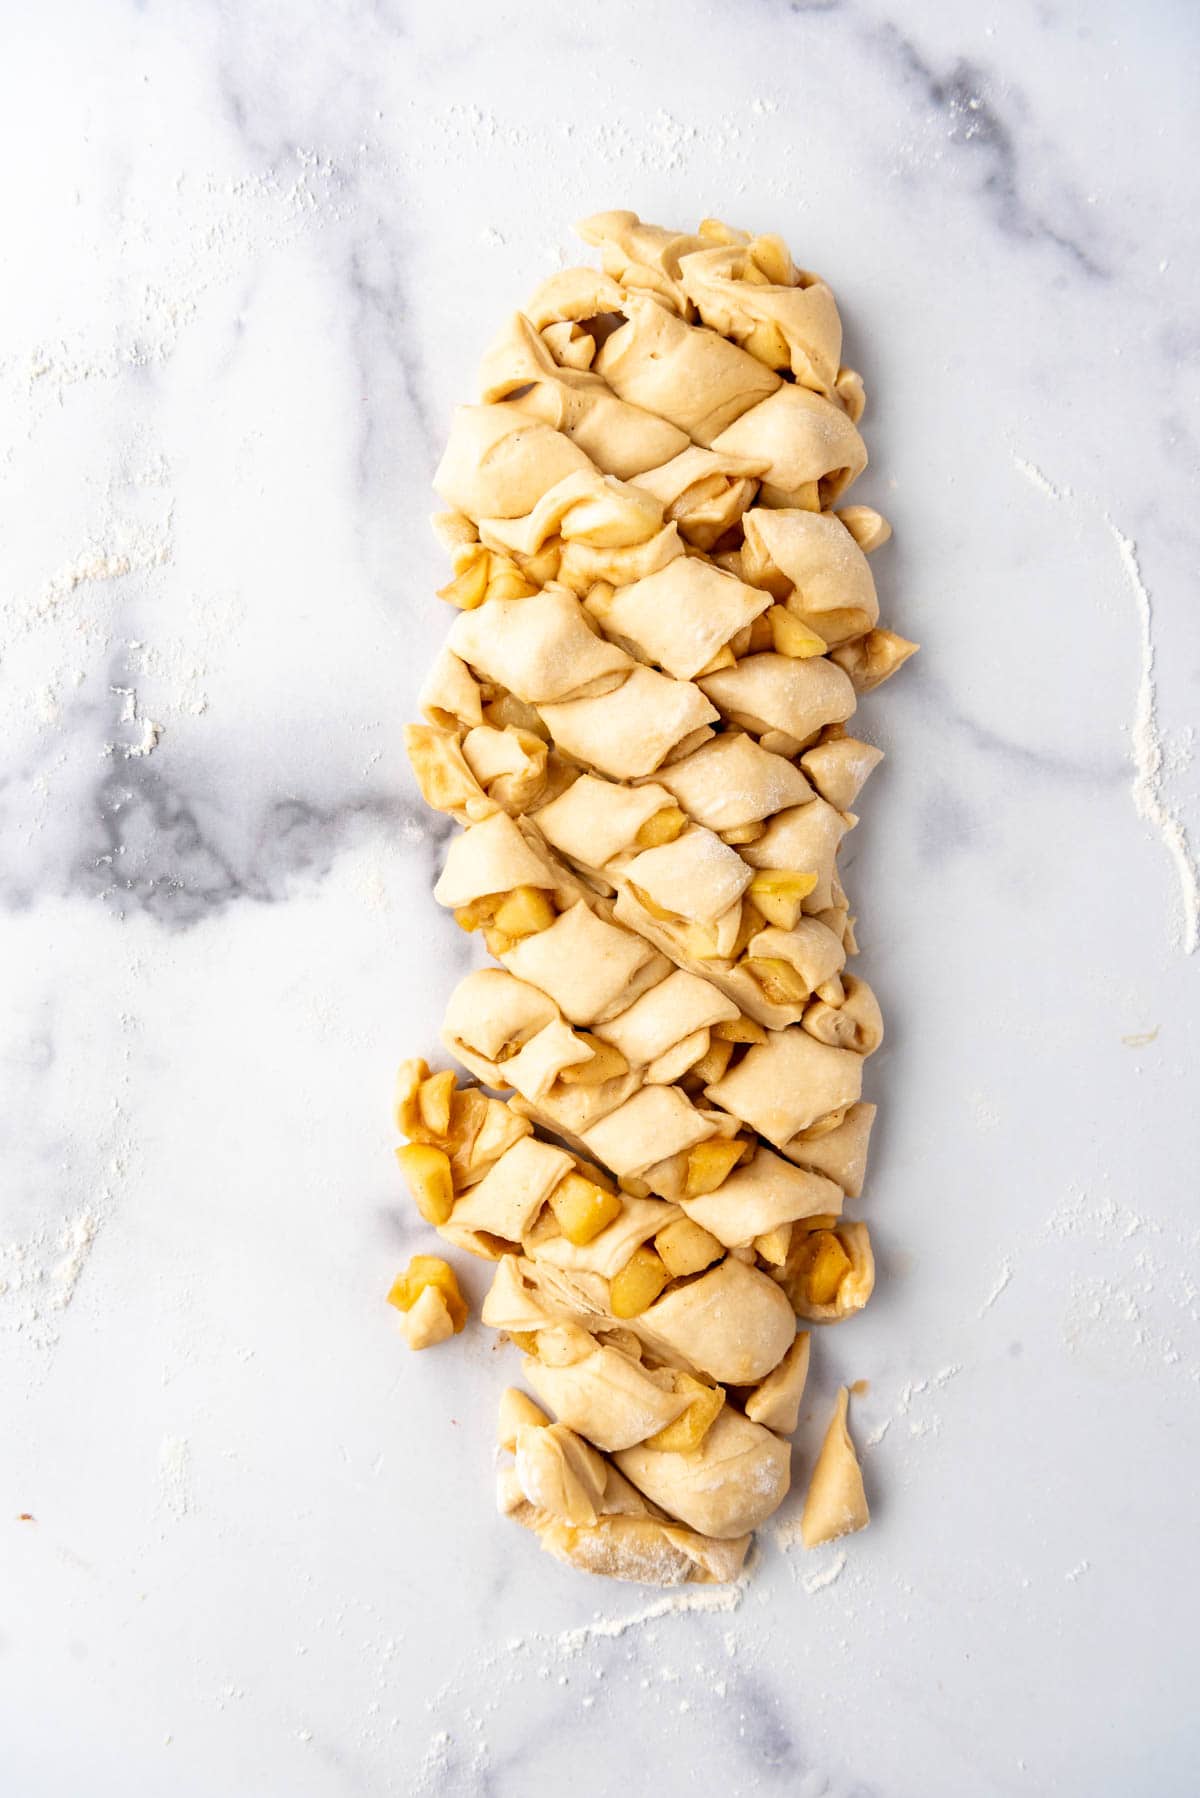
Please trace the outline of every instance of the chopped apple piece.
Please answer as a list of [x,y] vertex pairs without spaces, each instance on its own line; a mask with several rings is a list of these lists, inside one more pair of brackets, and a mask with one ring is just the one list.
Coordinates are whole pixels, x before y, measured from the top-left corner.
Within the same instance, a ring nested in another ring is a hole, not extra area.
[[804,1246],[804,1258],[799,1275],[802,1291],[810,1305],[831,1305],[836,1299],[842,1280],[851,1267],[850,1259],[838,1238],[832,1231],[818,1230],[812,1232]]
[[791,1223],[777,1226],[772,1230],[756,1237],[753,1245],[759,1257],[770,1265],[782,1267],[786,1263],[790,1247],[792,1231]]
[[502,894],[492,894],[478,897],[462,907],[456,908],[453,913],[455,921],[463,930],[469,933],[480,929],[491,923],[497,907],[503,898]]
[[388,1294],[388,1302],[403,1312],[411,1312],[427,1288],[436,1288],[449,1312],[455,1334],[463,1330],[468,1316],[468,1307],[461,1294],[454,1270],[440,1257],[418,1255],[413,1257],[404,1273],[397,1277]]
[[654,1246],[672,1278],[693,1274],[707,1267],[720,1258],[724,1251],[719,1240],[701,1226],[689,1219],[683,1217],[671,1223],[658,1232],[654,1240]]
[[630,1318],[640,1315],[652,1305],[669,1281],[671,1277],[662,1259],[652,1248],[642,1246],[635,1250],[629,1261],[612,1279],[610,1287],[610,1309],[616,1318]]
[[713,1085],[723,1077],[733,1053],[733,1044],[718,1038],[713,1038],[707,1051],[692,1066],[688,1071],[689,1075],[698,1078],[702,1086]]
[[557,914],[549,896],[542,889],[528,885],[517,887],[505,895],[495,910],[494,923],[496,928],[515,941],[547,929],[554,923]]
[[741,1158],[745,1143],[739,1136],[731,1139],[713,1138],[694,1145],[688,1152],[685,1188],[687,1198],[697,1197],[714,1192],[720,1187]]
[[622,1203],[617,1195],[606,1191],[577,1172],[567,1174],[550,1195],[549,1204],[564,1236],[575,1246],[586,1246],[621,1213]]
[[[685,930],[685,944],[687,953],[698,960],[720,959],[716,935],[711,927],[699,924],[692,924]],[[664,919],[671,914],[662,913]]]
[[653,814],[637,831],[635,839],[636,846],[640,849],[660,847],[675,841],[686,827],[688,822],[687,816],[677,805],[670,805]]
[[802,977],[790,963],[778,958],[747,958],[742,965],[756,980],[769,1002],[782,1005],[797,1003],[809,996],[809,989]]
[[628,1072],[628,1062],[618,1049],[588,1032],[582,1031],[577,1033],[580,1040],[594,1052],[589,1060],[569,1065],[561,1070],[559,1078],[564,1084],[598,1085]]
[[823,638],[781,604],[770,607],[767,615],[771,631],[774,649],[779,654],[802,659],[824,654],[828,646]]
[[710,1387],[686,1374],[678,1376],[676,1388],[678,1392],[695,1390],[695,1398],[682,1415],[647,1439],[645,1446],[668,1452],[689,1453],[698,1448],[724,1406],[726,1395],[720,1386]]
[[632,880],[629,884],[630,890],[637,901],[652,917],[661,922],[679,922],[678,915],[661,905]]
[[449,1220],[454,1204],[454,1191],[449,1158],[445,1151],[431,1144],[414,1142],[395,1149],[396,1158],[420,1214],[431,1224],[441,1225]]
[[743,1016],[733,1020],[718,1022],[711,1027],[711,1035],[716,1040],[733,1044],[764,1045],[768,1039],[766,1028],[754,1020]]
[[422,1081],[418,1093],[418,1104],[422,1120],[430,1134],[439,1138],[447,1137],[450,1126],[452,1096],[456,1089],[456,1077],[453,1070],[444,1070]]
[[767,923],[788,931],[795,929],[801,913],[802,903],[816,888],[819,879],[815,872],[798,872],[776,869],[766,869],[755,874],[748,889],[750,896]]
[[397,1072],[394,1106],[394,1120],[399,1131],[407,1137],[419,1135],[421,1127],[419,1100],[419,1090],[424,1081],[429,1078],[430,1072],[427,1062],[419,1057],[402,1062]]

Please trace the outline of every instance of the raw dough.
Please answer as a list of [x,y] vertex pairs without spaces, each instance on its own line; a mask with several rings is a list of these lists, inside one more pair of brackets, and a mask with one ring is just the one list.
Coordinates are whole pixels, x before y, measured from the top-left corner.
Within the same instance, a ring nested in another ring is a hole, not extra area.
[[[865,1305],[875,1278],[867,1226],[843,1212],[862,1192],[874,1106],[861,1100],[864,1062],[882,1042],[882,1016],[870,986],[845,967],[857,944],[837,856],[880,751],[845,731],[859,698],[897,669],[916,647],[883,626],[868,556],[891,532],[869,506],[831,507],[865,466],[862,380],[842,363],[842,329],[832,292],[773,236],[752,237],[711,219],[680,234],[619,210],[596,214],[579,228],[604,266],[557,273],[503,327],[482,361],[479,403],[458,409],[434,484],[448,510],[435,522],[454,569],[443,596],[460,610],[405,739],[423,797],[459,824],[434,894],[501,964],[467,974],[451,996],[442,1037],[452,1054],[499,1099],[410,1061],[397,1082],[402,1167],[421,1212],[449,1242],[496,1264],[482,1320],[519,1343],[534,1401],[510,1387],[501,1402],[499,1505],[561,1561],[589,1571],[665,1585],[737,1578],[753,1531],[783,1500],[813,1337],[795,1322],[834,1323]],[[807,1546],[863,1526],[868,1516],[842,1392],[810,1484],[801,1527]],[[406,1325],[414,1347],[443,1340],[456,1328],[448,1288],[408,1283]]]

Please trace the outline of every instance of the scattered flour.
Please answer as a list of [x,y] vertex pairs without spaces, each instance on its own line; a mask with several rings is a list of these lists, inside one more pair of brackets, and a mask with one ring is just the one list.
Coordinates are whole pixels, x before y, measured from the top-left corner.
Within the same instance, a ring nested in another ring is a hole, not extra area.
[[181,1519],[188,1515],[193,1505],[191,1482],[191,1449],[187,1437],[164,1436],[160,1444],[158,1460],[158,1481],[161,1508],[174,1518]]
[[975,1092],[970,1095],[970,1103],[976,1128],[981,1131],[997,1129],[1001,1122],[1000,1111],[979,1092]]
[[136,688],[111,687],[110,692],[122,700],[118,716],[118,724],[130,727],[135,733],[130,741],[119,744],[105,744],[105,754],[118,753],[126,758],[147,756],[154,750],[163,733],[163,726],[138,712]]
[[684,1589],[676,1593],[671,1593],[638,1611],[619,1616],[597,1616],[592,1623],[560,1633],[549,1640],[549,1645],[568,1655],[577,1654],[590,1640],[619,1638],[629,1629],[669,1616],[692,1612],[732,1612],[740,1606],[746,1583],[744,1579],[729,1585]]
[[1014,453],[1012,458],[1015,466],[1044,495],[1057,501],[1072,498],[1072,488],[1057,488],[1036,464]]
[[941,1431],[941,1417],[936,1413],[924,1413],[915,1419],[910,1416],[915,1400],[927,1401],[931,1394],[941,1389],[962,1372],[961,1364],[949,1363],[932,1376],[912,1381],[906,1381],[900,1390],[893,1415],[885,1418],[863,1439],[863,1449],[875,1448],[882,1442],[895,1422],[908,1419],[908,1432],[911,1437],[938,1436]]
[[[1197,1264],[1200,1235],[1195,1230],[1170,1228],[1110,1198],[1095,1202],[1075,1188],[1043,1225],[1042,1239],[1072,1244],[1072,1256],[1062,1328],[1064,1346],[1072,1356],[1106,1379],[1124,1381],[1153,1375],[1167,1368],[1200,1386],[1200,1269]],[[1107,1266],[1095,1268],[1096,1253],[1089,1254],[1086,1272],[1079,1271],[1081,1242],[1106,1256]],[[1167,1326],[1169,1305],[1178,1318],[1175,1334]]]
[[1158,1224],[1110,1198],[1092,1204],[1086,1191],[1072,1187],[1066,1200],[1049,1215],[1043,1228],[1043,1236],[1063,1239],[1084,1234],[1098,1242],[1126,1241],[1144,1231],[1157,1235],[1162,1233]]
[[163,566],[171,559],[170,524],[145,524],[115,515],[104,522],[103,542],[94,541],[55,571],[36,593],[5,606],[4,641],[9,649],[23,636],[56,617],[82,589],[119,580]]
[[434,1734],[431,1738],[421,1765],[417,1771],[414,1791],[421,1792],[444,1788],[443,1781],[448,1770],[449,1754],[453,1739],[448,1731],[442,1730]]
[[19,1331],[36,1347],[49,1348],[59,1339],[61,1314],[70,1306],[109,1207],[111,1195],[105,1190],[96,1201],[65,1220],[57,1232],[44,1228],[25,1240],[0,1245],[0,1319],[8,1329]]
[[847,1555],[843,1550],[825,1567],[814,1572],[802,1580],[802,1585],[805,1592],[811,1594],[828,1587],[838,1580],[847,1563]]
[[1000,1272],[992,1288],[978,1312],[978,1317],[983,1318],[992,1308],[1011,1282],[1013,1275],[1011,1260],[1006,1257],[1002,1264]]
[[[1192,737],[1188,735],[1185,749],[1165,752],[1158,724],[1152,599],[1141,572],[1136,543],[1121,531],[1107,510],[1093,499],[1086,500],[1087,509],[1099,513],[1116,547],[1124,576],[1135,601],[1139,627],[1139,675],[1134,719],[1130,735],[1134,775],[1131,794],[1137,815],[1157,830],[1174,863],[1179,887],[1184,922],[1178,939],[1185,953],[1192,954],[1200,943],[1200,872],[1183,822],[1164,797],[1164,776],[1190,754]],[[1057,488],[1036,464],[1012,452],[1013,465],[1045,496],[1059,503],[1076,499],[1071,488]]]
[[1132,794],[1137,814],[1157,830],[1174,862],[1179,884],[1184,919],[1182,943],[1185,953],[1192,954],[1200,941],[1200,877],[1185,827],[1163,797],[1164,752],[1157,721],[1152,601],[1140,570],[1136,546],[1105,513],[1105,522],[1117,546],[1121,563],[1137,606],[1139,623],[1140,673],[1131,744],[1135,770]]
[[[601,1679],[616,1666],[633,1661],[637,1649],[626,1649],[621,1661],[606,1667],[586,1658],[567,1675],[563,1663],[579,1661],[588,1647],[618,1641],[631,1631],[688,1613],[729,1614],[739,1609],[758,1557],[754,1550],[741,1580],[730,1585],[688,1587],[667,1594],[634,1611],[612,1616],[597,1612],[590,1623],[555,1633],[531,1632],[479,1650],[426,1704],[427,1711],[448,1714],[458,1731],[471,1726],[482,1736],[482,1720],[466,1704],[471,1693],[484,1689],[494,1695],[485,1709],[494,1709],[509,1694],[527,1690],[530,1676],[565,1687],[582,1677]],[[487,1745],[482,1739],[472,1747],[444,1728],[432,1736],[410,1790],[416,1794],[437,1794],[469,1788],[462,1783],[466,1771],[480,1779],[486,1765]],[[653,1650],[655,1687],[679,1683],[681,1678]],[[715,1671],[697,1663],[696,1672],[705,1674],[715,1695],[725,1696],[725,1681],[716,1678]],[[723,1636],[725,1655],[735,1657],[742,1645],[731,1631]],[[641,1688],[648,1691],[652,1681],[644,1679]]]

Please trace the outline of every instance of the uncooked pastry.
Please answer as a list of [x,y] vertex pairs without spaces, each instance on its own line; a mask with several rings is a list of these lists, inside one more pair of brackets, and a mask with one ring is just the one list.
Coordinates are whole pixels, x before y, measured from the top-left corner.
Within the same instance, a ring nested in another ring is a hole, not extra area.
[[801,1519],[802,1538],[806,1548],[815,1547],[866,1527],[869,1513],[861,1472],[847,1423],[848,1391],[843,1387],[839,1391],[833,1415],[812,1473]]
[[[442,594],[460,613],[420,695],[424,719],[406,737],[422,795],[459,825],[434,894],[501,964],[466,975],[448,1005],[442,1040],[480,1086],[406,1062],[396,1090],[401,1164],[421,1213],[450,1243],[495,1264],[482,1321],[517,1342],[535,1402],[513,1387],[501,1399],[499,1505],[557,1558],[584,1570],[660,1584],[737,1578],[753,1530],[784,1500],[813,1334],[866,1304],[876,1271],[867,1226],[843,1209],[862,1194],[874,1106],[862,1100],[863,1066],[883,1038],[873,990],[846,967],[858,944],[837,858],[879,751],[846,731],[860,697],[897,669],[915,647],[882,626],[869,556],[891,533],[871,507],[834,504],[865,466],[862,380],[841,362],[842,330],[832,292],[774,237],[751,237],[710,219],[681,234],[612,210],[579,227],[604,266],[555,274],[501,330],[482,361],[479,403],[458,409],[435,481],[453,576]],[[862,1527],[868,1515],[842,1393],[810,1482],[801,1528],[807,1545]],[[466,1315],[433,1257],[398,1283],[414,1348],[446,1340]]]

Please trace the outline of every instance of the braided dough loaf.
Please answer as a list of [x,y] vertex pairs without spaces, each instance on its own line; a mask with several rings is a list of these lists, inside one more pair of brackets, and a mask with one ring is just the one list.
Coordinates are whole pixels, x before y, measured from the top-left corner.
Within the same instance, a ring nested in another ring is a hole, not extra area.
[[[835,504],[865,466],[862,380],[841,363],[842,329],[831,290],[775,237],[751,237],[713,220],[680,234],[613,210],[582,223],[603,264],[555,274],[502,329],[482,359],[478,403],[457,410],[434,484],[447,510],[435,522],[453,567],[443,595],[459,612],[421,694],[423,722],[407,727],[407,748],[424,798],[458,823],[434,895],[500,964],[468,973],[449,999],[442,1041],[479,1086],[406,1062],[398,1086],[399,1156],[421,1212],[449,1243],[495,1265],[481,1318],[520,1347],[532,1400],[511,1387],[501,1399],[499,1505],[557,1558],[588,1571],[664,1585],[737,1578],[753,1531],[785,1498],[812,1331],[861,1310],[875,1283],[868,1226],[843,1211],[862,1195],[874,1105],[862,1099],[864,1062],[882,1042],[881,1012],[869,985],[846,969],[858,946],[837,857],[880,751],[846,732],[860,698],[898,668],[915,647],[883,626],[868,557],[891,533],[871,507]],[[804,1507],[806,1543],[862,1526],[868,1515],[842,1396]],[[450,1336],[418,1321],[408,1336],[418,1347]]]

